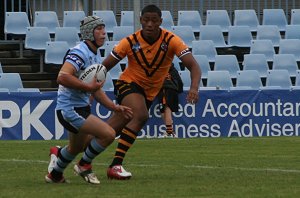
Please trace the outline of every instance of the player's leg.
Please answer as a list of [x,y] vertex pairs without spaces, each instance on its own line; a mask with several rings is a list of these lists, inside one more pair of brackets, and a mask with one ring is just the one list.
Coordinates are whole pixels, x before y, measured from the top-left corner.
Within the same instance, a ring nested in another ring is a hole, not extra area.
[[[130,93],[124,97],[121,104],[132,108],[133,114],[133,118],[123,129],[118,140],[118,145],[112,162],[107,172],[108,177],[112,179],[129,179],[132,175],[131,173],[126,171],[122,166],[123,160],[127,152],[133,144],[136,138],[138,133],[144,126],[148,119],[148,110],[145,98],[142,94],[138,93]],[[113,115],[111,119],[115,119]]]
[[163,113],[161,115],[166,127],[166,136],[169,137],[175,137],[175,134],[173,130],[173,123],[172,112],[170,108],[166,105],[165,105]]

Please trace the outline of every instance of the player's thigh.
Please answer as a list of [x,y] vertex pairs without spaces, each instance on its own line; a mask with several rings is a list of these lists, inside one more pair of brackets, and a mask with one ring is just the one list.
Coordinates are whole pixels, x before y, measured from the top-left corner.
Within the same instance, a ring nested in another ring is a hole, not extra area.
[[90,114],[92,115],[89,115],[80,129],[79,132],[82,133],[94,136],[95,137],[104,139],[109,138],[107,139],[113,138],[115,137],[115,133],[114,129],[105,122],[98,117],[97,116]]

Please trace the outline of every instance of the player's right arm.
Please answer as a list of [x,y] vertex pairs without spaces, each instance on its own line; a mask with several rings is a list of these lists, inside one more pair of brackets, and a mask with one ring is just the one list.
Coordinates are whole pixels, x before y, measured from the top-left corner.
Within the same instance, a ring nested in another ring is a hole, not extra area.
[[94,92],[99,89],[101,88],[102,84],[97,82],[96,79],[96,78],[90,83],[85,83],[77,78],[75,75],[76,71],[75,67],[70,63],[66,61],[63,65],[58,74],[57,81],[57,83],[62,85],[65,87],[73,89],[81,90],[87,92]]

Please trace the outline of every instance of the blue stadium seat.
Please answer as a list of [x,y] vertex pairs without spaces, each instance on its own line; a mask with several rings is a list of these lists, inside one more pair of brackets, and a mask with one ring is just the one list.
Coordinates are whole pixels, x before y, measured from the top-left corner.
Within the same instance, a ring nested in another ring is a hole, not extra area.
[[215,56],[217,55],[217,51],[212,40],[197,40],[192,42],[192,51],[193,55],[204,55],[208,57],[209,62],[214,62],[215,60]]
[[77,33],[80,33],[80,24],[81,20],[83,20],[86,16],[84,11],[64,11],[63,14],[63,27],[72,27],[76,28]]
[[259,72],[260,77],[266,77],[267,73],[267,72],[269,69],[269,68],[266,56],[263,54],[246,54],[244,55],[243,66],[243,70],[255,70]]
[[2,65],[0,61],[0,73],[3,73]]
[[285,39],[300,39],[300,24],[298,25],[287,25],[286,28],[285,35]]
[[238,71],[237,74],[236,87],[250,87],[252,89],[259,89],[263,86],[262,83],[259,72],[256,70],[244,70],[242,71]]
[[47,42],[47,44],[45,52],[45,62],[46,64],[50,64],[61,65],[65,56],[67,51],[69,50],[69,46],[67,42],[65,41],[56,41],[52,42]]
[[291,87],[293,88],[291,89],[295,89],[299,90],[300,88],[300,70],[297,70],[296,72],[295,85]]
[[55,41],[66,41],[68,43],[69,47],[74,47],[79,41],[80,43],[80,38],[77,31],[75,27],[57,27],[55,31]]
[[259,24],[258,18],[256,13],[254,9],[249,9],[247,10],[234,10],[234,20],[233,25],[236,26],[249,26],[249,27],[252,32],[256,32],[257,28],[257,27]]
[[114,89],[113,79],[112,78],[110,72],[108,72],[106,76],[106,79],[104,85],[102,89],[105,91],[113,91]]
[[229,89],[234,86],[233,85],[230,75],[229,71],[222,70],[218,71],[208,71],[207,83],[207,87],[216,87],[216,89],[226,90],[230,90]]
[[215,59],[214,70],[217,71],[224,70],[229,71],[231,79],[232,78],[236,78],[236,72],[240,70],[238,61],[236,56],[234,55],[216,55]]
[[162,10],[162,22],[161,27],[165,29],[170,30],[172,29],[172,26],[174,26],[174,22],[171,12],[168,10]]
[[175,68],[179,71],[182,70],[180,65],[181,61],[177,56],[175,56],[172,62],[173,63]]
[[300,25],[300,9],[291,9],[291,17],[290,24],[293,25]]
[[19,88],[18,87],[17,92],[40,92],[40,89],[38,88]]
[[118,79],[120,74],[121,72],[122,74],[122,69],[120,63],[117,64],[107,72],[110,73],[112,79]]
[[191,81],[190,72],[189,70],[185,70],[183,71],[178,71],[179,74],[182,80],[183,84],[183,90],[188,90],[190,89]]
[[282,39],[279,44],[279,54],[293,54],[298,62],[299,60],[300,62],[300,40],[298,39]]
[[231,27],[231,23],[227,10],[207,10],[206,21],[206,25],[219,25],[221,28],[222,32],[228,32],[228,29],[230,25]]
[[105,23],[105,28],[107,33],[112,35],[113,35],[113,27],[118,25],[117,24],[117,23],[115,15],[113,11],[111,10],[94,10],[93,13],[93,15],[97,16],[103,19]]
[[196,39],[191,26],[172,26],[172,32],[180,37],[181,37],[181,38],[185,43],[185,44],[189,46],[189,48],[192,48],[192,41],[196,40]]
[[217,47],[228,47],[228,46],[225,41],[222,31],[221,27],[218,25],[204,25],[200,27],[200,33],[199,40],[212,40],[214,42],[214,46]]
[[266,57],[268,62],[273,60],[274,53],[275,55],[275,50],[273,44],[271,40],[252,40],[251,43],[250,50],[250,54],[264,54]]
[[0,88],[5,88],[9,89],[10,92],[14,92],[17,91],[18,88],[23,88],[23,84],[19,73],[0,73]]
[[121,11],[120,26],[134,26],[134,11]]
[[283,69],[288,70],[290,76],[294,77],[296,76],[296,72],[298,69],[297,61],[296,60],[294,55],[292,54],[275,54],[273,60],[273,70],[278,69]]
[[251,40],[253,39],[250,28],[247,26],[230,26],[228,30],[228,45],[240,47],[250,47],[251,45]]
[[287,19],[283,9],[263,9],[263,16],[262,25],[274,25],[278,26],[279,30],[284,32],[287,24]]
[[50,34],[54,34],[55,32],[56,27],[60,27],[60,26],[56,12],[52,11],[37,11],[35,12],[34,23],[34,27],[47,27]]
[[196,10],[179,10],[178,13],[178,19],[177,26],[191,26],[194,33],[199,33],[200,31],[200,26],[202,26],[202,20],[200,16],[200,13]]
[[195,59],[199,65],[201,69],[202,73],[202,79],[206,79],[207,77],[208,71],[212,71],[211,70],[208,58],[206,57],[208,56],[202,55],[193,55]]
[[279,42],[281,39],[281,35],[278,26],[274,25],[261,25],[257,27],[257,32],[256,39],[261,40],[271,40],[273,44],[273,46],[279,46]]
[[270,70],[267,72],[266,85],[265,87],[261,87],[261,89],[291,89],[292,87],[291,79],[288,71],[286,70],[281,70],[277,69],[279,70]]
[[8,92],[10,92],[8,88],[4,88],[0,87],[0,92],[10,93]]
[[119,41],[124,38],[125,38],[131,34],[135,33],[134,32],[134,27],[132,26],[116,26],[114,27],[113,28],[113,36],[112,40],[115,41]]
[[23,41],[25,37],[27,29],[27,27],[30,27],[30,25],[27,13],[25,12],[7,12],[6,11],[5,16],[4,33],[13,37],[15,37],[19,39],[19,43],[20,57],[21,59],[23,56]]

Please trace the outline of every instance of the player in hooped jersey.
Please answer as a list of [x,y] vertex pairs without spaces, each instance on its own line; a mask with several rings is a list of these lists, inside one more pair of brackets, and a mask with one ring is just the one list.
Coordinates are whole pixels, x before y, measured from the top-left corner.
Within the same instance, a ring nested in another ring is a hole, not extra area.
[[115,130],[105,122],[98,117],[91,114],[90,103],[91,94],[95,100],[100,103],[126,120],[130,120],[132,116],[132,112],[130,108],[120,105],[116,105],[101,89],[104,82],[97,82],[96,78],[90,83],[85,83],[78,78],[80,72],[89,66],[96,63],[101,63],[100,55],[98,48],[104,44],[106,34],[104,21],[100,18],[95,16],[87,16],[81,23],[80,29],[83,41],[68,51],[65,57],[64,62],[59,72],[57,79],[59,85],[56,110],[57,116],[60,122],[69,133],[69,144],[61,148],[53,147],[50,150],[51,159],[48,168],[48,173],[45,177],[46,182],[51,183],[63,183],[65,180],[63,173],[65,169],[74,159],[79,153],[84,151],[83,155],[79,162],[74,167],[74,172],[83,177],[85,181],[94,184],[99,184],[100,182],[92,170],[91,161],[102,152],[114,141],[115,135]]
[[126,68],[119,78],[115,85],[115,92],[118,103],[130,107],[133,112],[133,117],[130,121],[116,114],[112,115],[107,122],[116,129],[120,136],[114,158],[107,171],[107,176],[112,179],[127,179],[131,178],[132,174],[124,169],[122,165],[123,159],[135,140],[139,131],[143,128],[148,118],[148,110],[152,102],[159,92],[168,73],[175,55],[180,58],[183,64],[190,70],[191,76],[191,82],[190,89],[187,94],[186,101],[193,104],[198,101],[198,90],[201,78],[201,71],[199,66],[188,47],[178,36],[167,30],[160,28],[162,22],[161,11],[156,5],[149,5],[144,7],[141,13],[140,21],[142,28],[126,38],[122,39],[114,48],[110,55],[104,59],[102,63],[109,70],[127,55],[128,60],[128,64]]

